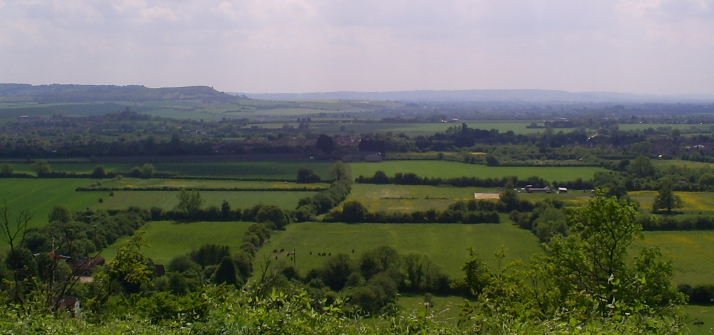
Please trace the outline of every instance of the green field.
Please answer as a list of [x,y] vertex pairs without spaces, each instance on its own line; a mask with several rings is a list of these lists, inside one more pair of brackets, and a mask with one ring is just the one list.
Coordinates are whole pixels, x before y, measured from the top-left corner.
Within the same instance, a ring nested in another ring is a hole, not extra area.
[[465,176],[483,178],[499,178],[509,176],[516,176],[523,179],[533,176],[543,178],[549,181],[567,181],[579,178],[586,180],[591,179],[596,172],[605,171],[605,169],[596,167],[492,167],[488,166],[444,161],[385,161],[377,163],[358,162],[350,164],[353,177],[361,176],[373,176],[376,171],[383,170],[389,177],[399,172],[406,173],[410,172],[422,177],[437,177],[448,178]]
[[[699,306],[691,305],[689,306],[683,306],[684,311],[687,313],[687,324],[692,335],[693,334],[710,334],[714,332],[714,306]],[[700,321],[704,323],[701,326],[693,324],[696,321]]]
[[[439,132],[444,132],[451,127],[461,127],[462,123],[466,123],[469,128],[489,130],[495,129],[502,133],[512,131],[516,134],[529,134],[542,132],[544,128],[526,128],[532,122],[528,121],[502,122],[490,122],[462,121],[444,123],[363,123],[358,122],[328,124],[314,127],[321,132],[330,133],[347,133],[351,132],[360,133],[372,133],[376,132],[383,133],[388,132],[399,133],[403,133],[411,136],[433,134]],[[574,129],[556,129],[556,131],[570,132]]]
[[[227,200],[233,209],[243,209],[254,206],[258,204],[273,205],[279,206],[283,209],[293,209],[297,207],[298,200],[305,197],[310,197],[318,192],[290,192],[268,191],[201,191],[200,193],[204,208],[214,206],[220,207],[224,199]],[[178,205],[179,201],[178,199],[179,191],[114,191],[114,196],[109,196],[109,192],[76,192],[93,194],[95,198],[95,204],[92,208],[103,209],[125,209],[130,206],[139,206],[137,207],[148,209],[154,206],[167,210],[172,210]],[[103,198],[103,203],[98,203],[99,198]]]
[[[158,264],[168,264],[174,257],[185,254],[206,244],[228,245],[232,251],[237,251],[243,243],[242,239],[250,224],[246,222],[205,222],[177,223],[166,221],[147,222],[141,229],[146,231],[145,240],[150,245],[141,252]],[[116,254],[118,245],[125,241],[125,237],[103,251],[102,256],[111,260]]]
[[[679,196],[682,200],[683,207],[674,210],[681,212],[685,214],[692,214],[696,215],[703,214],[714,214],[714,193],[710,192],[674,192],[675,195]],[[651,211],[654,200],[658,193],[657,191],[632,191],[627,194],[635,201],[639,202],[643,211]]]
[[673,130],[677,129],[681,131],[689,131],[697,133],[706,132],[711,132],[712,128],[712,124],[651,124],[642,123],[638,124],[619,124],[618,126],[620,130],[625,131],[645,130],[651,128],[656,130],[659,128],[668,128]]
[[714,267],[710,266],[714,263],[714,231],[663,231],[661,232],[646,232],[644,241],[637,242],[638,245],[656,246],[660,248],[665,257],[672,260],[675,271],[673,280],[675,284],[687,283],[691,285],[704,284],[710,284],[714,283]]
[[[38,227],[47,224],[48,219],[48,215],[55,205],[65,205],[72,211],[76,211],[83,210],[96,204],[98,199],[98,195],[88,192],[75,192],[75,187],[88,185],[89,179],[0,179],[0,202],[5,203],[12,213],[16,213],[23,210],[30,210],[34,215],[29,225],[31,227]],[[2,246],[5,242],[0,242]]]
[[701,162],[687,161],[675,159],[669,160],[657,159],[653,159],[652,162],[654,166],[660,169],[666,169],[672,166],[682,167],[686,167],[694,169],[700,169],[706,167],[710,168],[714,168],[714,163],[707,163]]
[[[311,188],[324,189],[330,185],[323,183],[299,184],[292,182],[254,181],[213,180],[189,179],[161,179],[155,178],[149,179],[127,178],[113,179],[101,181],[101,184],[96,187],[109,188],[136,188],[159,187],[188,188],[186,189],[197,188],[211,188],[222,189],[229,188],[252,189],[287,189],[285,190],[296,189]],[[94,180],[87,179],[88,184],[94,183]]]
[[[106,171],[128,172],[134,167],[141,166],[145,163],[152,163],[158,172],[169,172],[187,176],[210,176],[221,177],[254,178],[286,179],[295,180],[299,168],[306,168],[310,169],[323,178],[328,178],[328,172],[333,163],[329,162],[299,161],[237,161],[233,162],[211,161],[202,162],[198,161],[175,162],[169,161],[157,161],[150,158],[133,158],[126,162],[109,162],[105,163],[85,162],[69,163],[48,161],[53,171],[57,171],[81,173],[91,173],[97,165],[102,165]],[[16,172],[33,173],[28,162],[11,164]]]
[[494,255],[504,245],[508,250],[506,260],[521,259],[527,260],[539,250],[537,238],[528,231],[520,229],[509,223],[472,225],[454,224],[354,224],[332,223],[301,223],[287,226],[285,231],[275,232],[268,243],[258,251],[256,268],[261,266],[260,262],[266,257],[273,259],[278,256],[278,261],[290,261],[284,255],[274,255],[273,250],[296,250],[295,265],[303,274],[310,269],[320,267],[328,257],[318,256],[317,253],[347,253],[355,259],[362,253],[383,245],[391,246],[401,253],[416,252],[427,255],[445,271],[451,278],[458,278],[462,276],[461,268],[468,259],[468,248],[471,247],[492,266],[496,266]]
[[479,192],[498,193],[498,189],[468,188],[426,186],[400,185],[353,184],[352,189],[347,199],[359,201],[371,211],[376,211],[380,210],[389,211],[409,211],[435,209],[443,210],[456,201],[474,199],[474,193]]

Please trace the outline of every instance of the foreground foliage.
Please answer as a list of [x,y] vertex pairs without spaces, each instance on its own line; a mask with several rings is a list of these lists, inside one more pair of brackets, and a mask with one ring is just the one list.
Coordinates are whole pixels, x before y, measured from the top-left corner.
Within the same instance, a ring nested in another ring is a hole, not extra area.
[[574,309],[564,309],[550,318],[514,318],[508,315],[496,313],[498,309],[491,301],[484,301],[482,308],[490,309],[488,314],[478,314],[478,320],[458,325],[438,321],[437,313],[398,313],[376,319],[364,319],[344,313],[341,300],[328,305],[323,301],[316,301],[300,290],[287,293],[272,292],[263,296],[256,296],[255,286],[241,292],[230,289],[226,286],[210,286],[196,294],[180,297],[164,294],[152,297],[134,297],[122,300],[122,304],[133,305],[131,312],[97,316],[90,313],[80,318],[70,318],[65,315],[54,315],[44,312],[38,307],[34,310],[29,307],[7,306],[0,307],[0,332],[16,334],[116,334],[121,333],[144,334],[381,334],[594,334],[674,334],[683,332],[675,318],[637,315],[612,315],[608,317],[599,316],[595,313],[580,321],[585,314]]

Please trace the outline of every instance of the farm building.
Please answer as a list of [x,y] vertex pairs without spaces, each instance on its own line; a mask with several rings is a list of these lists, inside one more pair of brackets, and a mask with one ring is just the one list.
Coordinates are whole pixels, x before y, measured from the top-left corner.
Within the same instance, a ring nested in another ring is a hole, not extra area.
[[552,191],[550,187],[549,186],[541,187],[533,187],[532,185],[528,185],[522,189],[528,193],[551,193]]
[[563,187],[558,187],[558,193],[567,193],[568,191],[568,189]]

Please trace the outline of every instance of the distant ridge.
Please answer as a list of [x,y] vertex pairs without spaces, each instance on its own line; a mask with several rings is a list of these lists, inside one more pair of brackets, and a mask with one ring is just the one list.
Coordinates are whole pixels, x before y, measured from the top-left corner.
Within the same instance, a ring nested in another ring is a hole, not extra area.
[[22,97],[31,97],[40,102],[44,101],[59,102],[83,102],[122,101],[126,100],[137,101],[160,100],[199,100],[222,101],[235,101],[238,97],[217,91],[211,87],[201,86],[157,88],[149,88],[138,85],[121,86],[107,85],[83,85],[63,84],[39,85],[0,83],[0,97],[7,99]]
[[244,95],[251,99],[274,100],[363,100],[386,101],[423,102],[534,102],[544,103],[548,102],[575,103],[603,103],[607,102],[634,103],[650,102],[671,103],[682,102],[697,103],[714,102],[714,95],[652,95],[625,93],[603,92],[571,92],[555,90],[528,90],[524,89],[512,90],[505,90],[495,89],[491,90],[426,90],[379,92],[353,92],[349,91],[312,93],[230,93]]

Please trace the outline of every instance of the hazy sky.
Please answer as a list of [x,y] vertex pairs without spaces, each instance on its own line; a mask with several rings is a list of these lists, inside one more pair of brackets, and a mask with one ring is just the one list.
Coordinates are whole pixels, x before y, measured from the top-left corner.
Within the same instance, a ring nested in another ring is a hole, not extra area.
[[703,93],[714,94],[714,0],[277,0],[158,0],[0,0],[0,82],[40,84],[62,83],[85,84],[143,85],[151,87],[207,85],[222,91],[253,92],[392,91],[422,89],[554,89],[570,91],[606,91],[661,94]]

